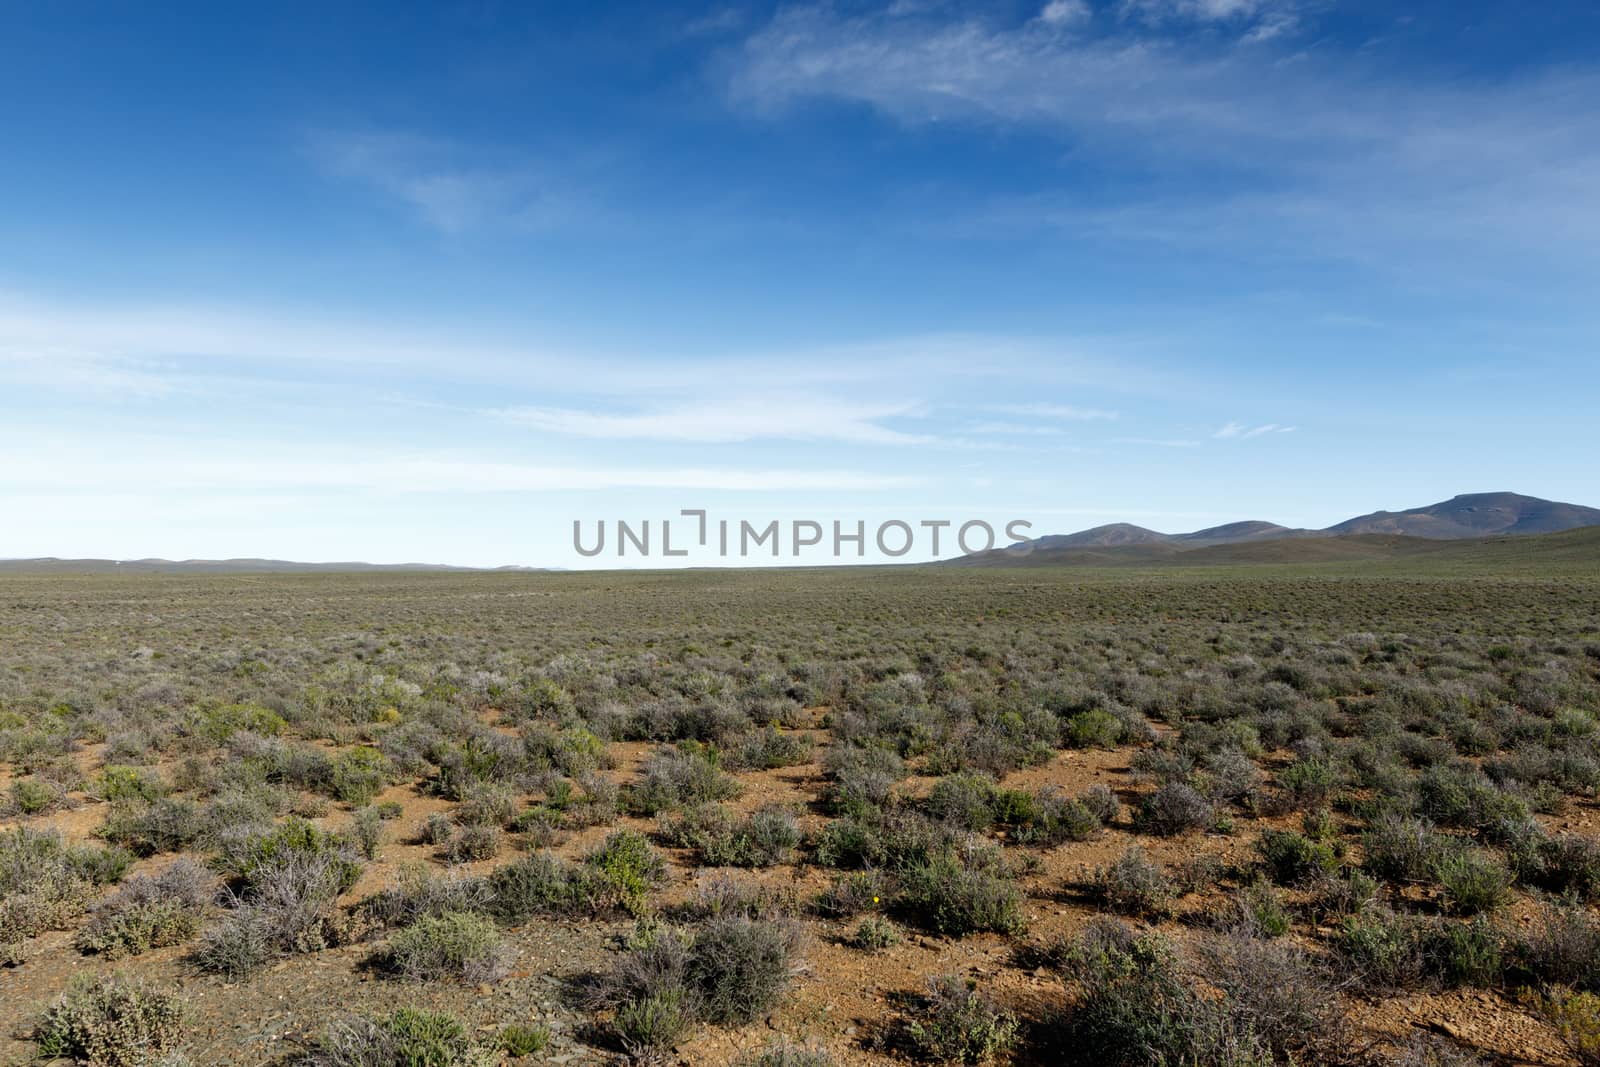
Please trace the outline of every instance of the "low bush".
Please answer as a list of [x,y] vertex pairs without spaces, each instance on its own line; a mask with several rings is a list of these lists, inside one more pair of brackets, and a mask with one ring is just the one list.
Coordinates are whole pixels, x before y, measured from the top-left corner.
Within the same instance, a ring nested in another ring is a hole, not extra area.
[[295,1062],[300,1067],[490,1067],[497,1061],[494,1053],[475,1044],[462,1024],[452,1016],[409,1008],[401,1008],[384,1018],[351,1017],[333,1023],[311,1051]]
[[1505,902],[1513,877],[1503,866],[1478,850],[1467,848],[1453,852],[1439,863],[1437,877],[1442,887],[1445,906],[1458,914],[1473,915],[1494,910]]
[[732,917],[712,921],[696,934],[690,947],[687,974],[688,981],[695,990],[698,1015],[708,1021],[720,1025],[743,1025],[752,1021],[775,1005],[797,972],[801,934],[793,924]]
[[102,800],[113,803],[124,802],[152,803],[168,793],[166,787],[160,776],[155,770],[146,768],[110,765],[105,767],[93,782],[92,794]]
[[920,1057],[942,1063],[986,1064],[1004,1056],[1017,1044],[1020,1025],[1015,1015],[998,1007],[989,999],[977,991],[975,983],[958,975],[946,975],[930,981],[927,995],[918,1012],[906,1020],[906,1030],[910,1043]]
[[78,977],[46,1011],[34,1035],[41,1053],[48,1058],[67,1057],[94,1067],[144,1067],[155,1057],[175,1047],[180,1039],[185,1015],[180,998],[113,975],[99,978]]
[[591,1002],[598,1008],[615,1008],[613,1026],[623,1047],[637,1056],[671,1047],[698,1021],[734,1026],[748,1023],[775,1005],[799,969],[800,931],[792,923],[735,917],[712,919],[691,938],[671,930],[657,930],[618,960],[609,974],[602,977],[591,990]]
[[1066,1020],[1066,1039],[1081,1062],[1151,1067],[1180,1063],[1197,1067],[1268,1067],[1274,1063],[1335,1063],[1345,1054],[1333,988],[1308,957],[1287,943],[1234,935],[1206,941],[1198,960],[1188,960],[1160,935],[1138,935],[1118,922],[1094,922],[1064,953],[1062,963],[1067,979],[1077,987],[1077,1000]]
[[721,769],[720,756],[715,746],[690,741],[674,747],[658,749],[644,765],[639,780],[628,789],[628,805],[636,814],[651,815],[680,806],[728,799],[738,794],[740,787],[737,781]]
[[591,873],[588,896],[596,906],[618,907],[633,915],[642,910],[649,892],[659,884],[665,873],[665,861],[643,835],[631,830],[620,830],[609,835],[599,847],[585,857],[584,864]]
[[1600,1067],[1600,995],[1558,989],[1540,998],[1539,1005],[1541,1012],[1554,1028],[1577,1062],[1583,1067]]
[[181,851],[194,843],[206,829],[203,813],[193,801],[183,798],[166,796],[147,803],[134,800],[115,803],[98,833],[101,837],[140,856]]
[[751,1054],[739,1061],[739,1067],[838,1067],[837,1062],[832,1055],[823,1049],[797,1045],[784,1041],[780,1041],[756,1053]]
[[200,917],[193,908],[171,899],[131,904],[98,914],[76,934],[74,943],[84,953],[99,953],[109,959],[140,954],[151,949],[183,943],[194,937],[199,931]]
[[452,912],[490,913],[494,894],[487,879],[471,877],[455,871],[437,875],[424,866],[411,864],[400,871],[395,885],[361,901],[357,909],[361,917],[390,928],[410,925],[424,916],[440,916]]
[[323,830],[300,818],[292,817],[277,826],[258,833],[242,835],[225,841],[217,862],[218,869],[248,892],[254,891],[288,865],[314,861],[337,887],[335,896],[348,890],[360,875],[361,863],[347,842],[339,835]]
[[547,852],[529,854],[492,871],[485,880],[489,895],[487,908],[498,920],[508,925],[516,925],[536,916],[570,914],[590,906],[589,881],[585,870]]
[[825,916],[836,917],[849,917],[878,906],[890,896],[891,879],[880,869],[868,869],[838,877],[817,899],[817,910]]
[[58,833],[21,827],[0,832],[0,967],[19,963],[26,957],[26,941],[47,930],[66,929],[87,909],[98,884],[119,879],[131,858],[124,852],[68,846]]
[[869,915],[860,922],[850,938],[850,943],[853,947],[869,952],[878,951],[900,943],[903,939],[898,930],[892,922],[875,915]]
[[409,979],[423,981],[454,979],[473,985],[497,982],[509,972],[513,953],[491,920],[472,913],[450,912],[437,916],[424,916],[391,938],[387,955],[391,969]]
[[917,924],[939,933],[957,935],[987,931],[1009,934],[1019,933],[1025,926],[1021,908],[1021,895],[1014,882],[989,866],[974,862],[953,852],[947,852],[926,863],[905,868],[899,873],[900,889],[895,906]]
[[496,1035],[495,1049],[515,1057],[531,1056],[544,1051],[548,1048],[551,1038],[550,1030],[542,1025],[526,1025],[515,1024],[505,1027]]
[[1379,817],[1363,837],[1364,866],[1378,877],[1397,882],[1420,882],[1431,878],[1445,856],[1456,847],[1452,839],[1437,832],[1429,820],[1389,813]]
[[1174,886],[1164,873],[1138,845],[1129,847],[1116,861],[1095,871],[1090,882],[1093,889],[1106,908],[1120,915],[1156,918],[1165,917],[1171,913],[1176,897]]
[[1064,728],[1065,739],[1070,746],[1076,748],[1094,748],[1114,749],[1124,739],[1126,728],[1123,722],[1110,712],[1099,707],[1075,713],[1066,720]]
[[1087,840],[1101,830],[1104,822],[1104,803],[1097,796],[1091,803],[1087,796],[1081,799],[1070,799],[1055,787],[1046,787],[1032,798],[1029,817],[1014,832],[1014,837],[1019,843],[1046,846]]
[[336,941],[334,902],[355,883],[361,865],[341,839],[296,819],[272,829],[229,842],[218,864],[233,879],[237,888],[231,891],[229,913],[205,931],[195,959],[205,969],[235,977],[249,973],[273,959],[291,953],[317,951]]
[[501,829],[497,825],[474,823],[459,826],[443,845],[440,855],[450,863],[463,863],[493,859],[502,849],[503,837]]
[[726,763],[732,769],[773,769],[800,765],[809,762],[813,755],[813,744],[806,735],[785,731],[773,724],[747,733],[734,739],[729,748]]
[[1135,816],[1135,827],[1142,832],[1165,836],[1175,836],[1211,828],[1216,815],[1213,804],[1192,787],[1182,782],[1172,781],[1162,785],[1142,802]]
[[1531,931],[1524,937],[1517,950],[1521,968],[1530,980],[1600,993],[1600,921],[1575,901],[1565,901],[1544,907]]
[[1340,862],[1334,845],[1326,841],[1315,841],[1296,831],[1267,829],[1257,841],[1256,846],[1269,877],[1278,884],[1294,885],[1312,882],[1337,870]]

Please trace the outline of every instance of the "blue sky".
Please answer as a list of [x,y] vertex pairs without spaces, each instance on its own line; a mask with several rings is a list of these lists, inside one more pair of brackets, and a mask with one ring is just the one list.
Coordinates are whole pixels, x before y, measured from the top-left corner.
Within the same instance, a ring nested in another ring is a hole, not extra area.
[[1306,0],[1078,0],[977,4],[892,0],[889,4],[651,4],[5,5],[0,15],[0,556],[240,556],[574,566],[572,520],[657,519],[697,506],[732,519],[1028,519],[1039,534],[1123,519],[1174,532],[1246,517],[1319,527],[1358,513],[1499,488],[1600,505],[1594,431],[1600,398],[1600,10],[1590,3],[1343,3]]

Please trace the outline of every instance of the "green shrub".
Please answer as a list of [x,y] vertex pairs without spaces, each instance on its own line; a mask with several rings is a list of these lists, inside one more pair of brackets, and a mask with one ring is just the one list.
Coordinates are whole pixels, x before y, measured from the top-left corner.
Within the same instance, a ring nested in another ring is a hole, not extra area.
[[825,1049],[811,1048],[780,1041],[757,1053],[749,1055],[739,1061],[739,1067],[837,1067],[837,1061]]
[[731,744],[727,763],[737,769],[774,769],[805,764],[812,759],[814,745],[806,735],[785,731],[774,724],[743,734]]
[[1388,813],[1378,818],[1363,838],[1366,868],[1379,877],[1392,881],[1415,882],[1425,881],[1432,876],[1441,861],[1456,845],[1452,839],[1437,832],[1429,820]]
[[1503,866],[1474,849],[1463,849],[1451,853],[1438,865],[1437,876],[1442,886],[1444,902],[1449,909],[1460,914],[1471,915],[1494,910],[1506,901],[1512,879],[1511,875]]
[[329,783],[333,796],[343,802],[358,806],[369,804],[385,786],[392,769],[386,756],[378,749],[368,746],[358,746],[338,752],[330,762]]
[[1543,1015],[1554,1027],[1573,1056],[1582,1067],[1600,1067],[1600,996],[1590,993],[1574,993],[1564,990],[1557,990],[1539,999],[1539,1006]]
[[681,990],[670,990],[629,1000],[618,1008],[612,1024],[625,1050],[637,1059],[650,1050],[664,1050],[677,1044],[692,1026],[693,1020],[684,1003],[685,997]]
[[167,789],[159,774],[152,769],[123,766],[106,766],[96,779],[93,788],[94,795],[107,802],[133,801],[152,803],[166,794]]
[[861,818],[853,816],[830,821],[824,827],[816,842],[815,861],[824,866],[838,868],[855,868],[881,865],[888,859],[888,850],[879,825]]
[[895,904],[920,925],[940,933],[958,935],[986,931],[1015,934],[1024,928],[1020,893],[1013,882],[992,870],[970,864],[952,853],[946,853],[926,863],[905,868],[900,875],[901,889]]
[[464,1026],[452,1016],[402,1007],[383,1019],[355,1017],[335,1022],[304,1060],[305,1067],[491,1067],[497,1060],[489,1050],[480,1048],[470,1039]]
[[1176,898],[1176,892],[1171,882],[1157,865],[1150,860],[1142,848],[1131,845],[1113,864],[1098,869],[1093,876],[1093,888],[1109,910],[1123,915],[1159,918],[1170,914]]
[[658,749],[645,764],[639,780],[628,791],[628,805],[637,814],[650,815],[684,805],[729,799],[740,791],[739,783],[721,769],[718,751],[714,745],[703,745],[697,742],[685,742],[675,747]]
[[[1081,1062],[1132,1065],[1193,1064],[1265,1067],[1273,1061],[1258,1039],[1231,1026],[1226,1014],[1199,994],[1194,977],[1168,942],[1156,935],[1137,937],[1123,925],[1102,923],[1091,925],[1068,949],[1063,964],[1068,978],[1077,988],[1077,999],[1067,1021],[1063,1042]],[[1217,1055],[1228,1048],[1234,1059]]]
[[241,883],[247,893],[258,889],[263,881],[286,864],[295,860],[327,859],[335,876],[336,895],[347,892],[359,878],[361,865],[341,836],[321,829],[303,819],[292,817],[274,828],[227,842],[218,859],[218,866],[226,876]]
[[1016,1015],[998,1008],[976,990],[975,983],[958,975],[947,975],[931,981],[922,1010],[907,1021],[907,1030],[911,1043],[922,1057],[943,1063],[984,1064],[1006,1055],[1016,1043],[1020,1026]]
[[450,912],[437,916],[424,916],[391,938],[388,954],[391,967],[406,978],[424,981],[456,979],[472,985],[497,982],[510,971],[511,952],[493,921],[471,913]]
[[362,856],[370,861],[379,859],[386,832],[382,824],[384,817],[379,808],[368,806],[357,811],[350,827],[349,836],[351,841]]
[[1125,727],[1121,720],[1110,712],[1103,709],[1095,708],[1072,715],[1065,723],[1065,736],[1071,747],[1113,749],[1124,739]]
[[114,804],[99,832],[102,837],[140,856],[182,851],[197,840],[205,828],[203,814],[194,802],[185,798],[166,796],[146,804],[135,801]]
[[65,799],[65,794],[61,789],[52,783],[35,778],[23,778],[12,782],[10,789],[10,805],[12,810],[24,816],[43,813],[61,804]]
[[517,925],[535,916],[571,914],[589,906],[589,881],[586,871],[545,851],[527,855],[492,871],[486,879],[490,894],[489,911],[504,924]]
[[1425,976],[1426,966],[1421,926],[1414,918],[1373,909],[1364,914],[1346,919],[1336,936],[1335,944],[1349,962],[1355,975],[1367,986],[1383,989],[1403,989],[1414,985]]
[[609,835],[600,847],[586,856],[583,863],[596,875],[590,890],[591,898],[602,904],[619,907],[633,915],[642,910],[649,893],[665,876],[665,861],[643,835],[631,830],[620,830]]
[[1276,883],[1288,885],[1305,884],[1338,869],[1340,861],[1334,845],[1325,841],[1314,841],[1299,832],[1267,829],[1257,841],[1256,846],[1270,878]]
[[1256,880],[1246,887],[1241,895],[1239,902],[1243,918],[1247,927],[1264,937],[1281,937],[1289,931],[1291,923],[1290,916],[1283,903],[1281,895],[1268,881]]
[[1182,782],[1172,781],[1162,785],[1152,794],[1144,799],[1135,817],[1135,825],[1140,831],[1165,836],[1175,836],[1211,828],[1216,816],[1214,806],[1194,788]]
[[263,736],[274,736],[282,732],[286,725],[284,718],[269,709],[254,704],[230,704],[204,710],[197,714],[196,731],[208,739],[218,742],[227,741],[234,733],[244,731]]
[[1317,806],[1325,804],[1339,784],[1339,776],[1335,767],[1327,760],[1317,758],[1296,760],[1278,774],[1278,784],[1292,801],[1299,806]]
[[764,867],[791,861],[801,840],[800,830],[794,817],[783,809],[765,808],[723,832],[705,839],[701,846],[706,863],[716,866]]
[[117,976],[94,978],[79,976],[46,1011],[34,1035],[41,1053],[47,1057],[67,1057],[94,1067],[144,1067],[152,1057],[175,1047],[181,1035],[185,1013],[179,996],[156,991]]
[[924,803],[924,808],[931,817],[971,830],[987,829],[995,820],[994,802],[997,790],[993,780],[986,776],[972,773],[962,773],[944,777],[937,782]]
[[1490,988],[1500,983],[1505,970],[1506,937],[1481,916],[1468,923],[1439,923],[1430,930],[1427,937],[1427,954],[1431,957],[1436,975],[1447,985]]
[[495,1046],[498,1050],[517,1057],[534,1055],[545,1050],[550,1044],[551,1034],[548,1028],[541,1025],[520,1025],[514,1024],[501,1029],[495,1040]]
[[188,941],[198,933],[200,924],[199,914],[190,906],[177,900],[161,900],[134,904],[100,916],[81,928],[75,938],[75,944],[83,952],[100,954],[111,960],[128,955],[137,955],[154,948],[164,947]]
[[795,975],[800,937],[798,928],[786,923],[732,917],[713,920],[695,935],[689,953],[687,976],[690,986],[696,991],[697,1016],[719,1025],[744,1025],[753,1021],[775,1005]]
[[894,924],[878,916],[869,915],[860,922],[849,940],[853,947],[869,952],[878,951],[900,943],[903,939]]
[[889,897],[891,881],[885,873],[877,869],[870,869],[845,875],[838,878],[817,899],[817,910],[827,916],[848,917],[878,906]]
[[1047,787],[1031,798],[1026,819],[1015,820],[1019,824],[1013,835],[1019,843],[1033,845],[1050,845],[1087,840],[1100,831],[1104,822],[1099,813],[1084,800],[1067,798],[1058,788]]
[[1419,813],[1444,826],[1481,830],[1523,819],[1527,816],[1526,806],[1520,799],[1497,788],[1482,772],[1470,767],[1436,765],[1425,770],[1416,781],[1417,807]]
[[70,848],[57,832],[20,827],[0,833],[0,966],[20,963],[25,956],[24,942],[49,929],[67,929],[87,907],[94,894],[93,858],[100,851]]
[[475,823],[458,827],[445,843],[441,853],[444,859],[452,863],[461,863],[491,859],[498,855],[502,847],[503,837],[499,827],[492,824]]

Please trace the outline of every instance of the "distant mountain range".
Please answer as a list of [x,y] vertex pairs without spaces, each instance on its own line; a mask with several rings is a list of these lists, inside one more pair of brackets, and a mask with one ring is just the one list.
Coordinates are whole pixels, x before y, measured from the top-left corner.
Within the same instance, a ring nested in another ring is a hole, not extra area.
[[[1261,520],[1235,522],[1186,533],[1167,534],[1128,523],[1109,524],[1074,533],[1046,535],[1011,547],[1030,546],[1026,555],[1003,549],[946,560],[942,565],[1027,564],[1123,565],[1154,563],[1320,562],[1388,558],[1434,552],[1443,543],[1562,533],[1582,527],[1600,527],[1600,509],[1503,492],[1460,495],[1440,503],[1397,512],[1379,511],[1352,518],[1320,530],[1292,528]],[[487,573],[557,571],[563,568],[479,568],[432,564],[311,563],[266,559],[183,560],[46,559],[0,559],[0,572],[213,574],[358,572]],[[1587,558],[1600,539],[1586,536],[1547,545],[1550,549]]]
[[1075,549],[1143,545],[1165,545],[1187,548],[1293,538],[1319,538],[1375,534],[1384,534],[1431,539],[1460,539],[1492,536],[1552,533],[1585,526],[1600,525],[1600,509],[1552,501],[1506,492],[1459,495],[1443,502],[1398,512],[1378,511],[1348,519],[1321,530],[1294,528],[1259,520],[1237,522],[1186,533],[1166,534],[1128,523],[1113,523],[1069,534],[1047,535],[1025,542],[1035,549]]

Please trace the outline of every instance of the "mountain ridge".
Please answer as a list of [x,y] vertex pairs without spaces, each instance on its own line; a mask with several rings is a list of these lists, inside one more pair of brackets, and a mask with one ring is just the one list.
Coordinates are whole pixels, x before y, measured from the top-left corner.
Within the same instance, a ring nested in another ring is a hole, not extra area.
[[1185,533],[1169,534],[1128,523],[1112,523],[1072,533],[1046,535],[1010,546],[1014,549],[1027,545],[1036,550],[1102,548],[1146,544],[1167,544],[1192,547],[1293,538],[1335,537],[1370,534],[1385,534],[1436,540],[1464,539],[1501,535],[1515,536],[1557,532],[1600,524],[1600,509],[1503,492],[1460,494],[1445,501],[1399,511],[1379,510],[1347,519],[1321,529],[1293,528],[1262,520],[1245,520]]

